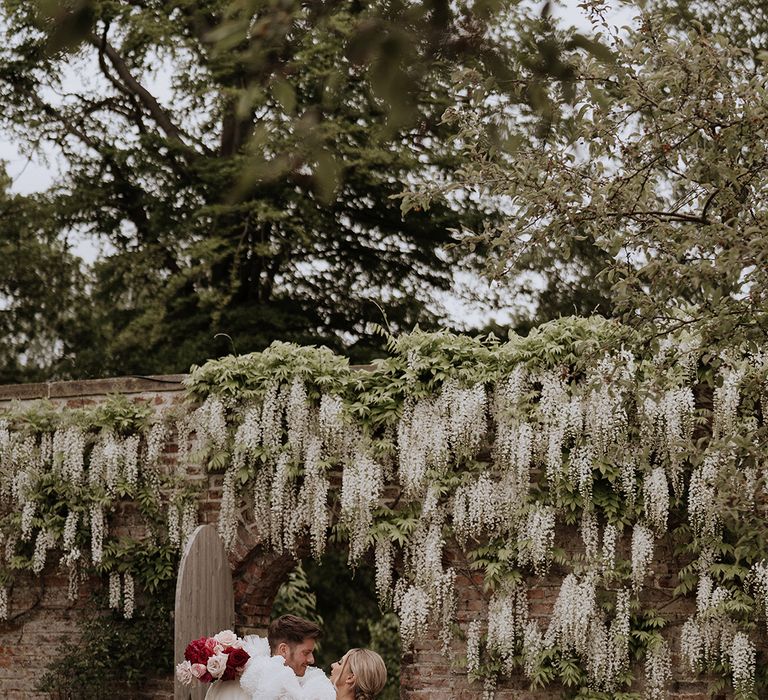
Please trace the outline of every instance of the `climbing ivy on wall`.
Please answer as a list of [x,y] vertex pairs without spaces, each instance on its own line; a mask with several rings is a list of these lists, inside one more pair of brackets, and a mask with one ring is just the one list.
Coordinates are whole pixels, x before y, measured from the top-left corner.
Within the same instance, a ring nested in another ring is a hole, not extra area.
[[[40,571],[41,552],[59,546],[68,558],[91,547],[91,565],[124,585],[142,560],[147,571],[159,553],[99,542],[100,515],[120,498],[135,499],[142,509],[142,485],[152,483],[153,440],[172,423],[183,464],[189,455],[225,475],[218,531],[229,547],[235,542],[239,509],[247,503],[265,547],[298,554],[306,541],[319,560],[330,536],[347,542],[350,566],[373,557],[380,606],[397,611],[403,644],[410,645],[429,623],[437,623],[446,652],[456,643],[456,566],[482,573],[489,596],[489,612],[457,633],[466,643],[465,671],[491,694],[498,680],[523,673],[535,687],[557,682],[575,697],[636,697],[634,678],[642,666],[645,698],[663,698],[670,675],[669,635],[663,614],[644,603],[658,544],[678,543],[681,566],[677,595],[695,596],[696,611],[681,631],[682,660],[692,672],[713,671],[742,698],[756,697],[767,688],[757,657],[765,643],[768,599],[768,555],[761,534],[765,527],[767,358],[758,348],[744,346],[712,357],[692,335],[669,335],[652,347],[637,347],[631,332],[612,322],[596,319],[563,319],[507,341],[418,331],[389,340],[389,356],[362,372],[328,350],[276,343],[262,353],[223,358],[192,369],[187,382],[189,409],[160,422],[140,415],[121,426],[113,418],[96,421],[96,414],[61,414],[39,422],[15,413],[0,428],[4,496],[10,508],[2,527],[6,540],[5,581],[18,567]],[[154,493],[165,494],[154,505],[158,548],[176,552],[195,517],[192,496],[173,478]],[[529,613],[528,588],[545,575],[563,581],[548,625]],[[55,487],[58,509],[47,507],[45,482],[60,479],[82,485],[77,497]],[[69,512],[80,512],[76,539],[66,535]],[[133,479],[133,435],[138,435],[138,477]],[[574,531],[581,542],[577,553],[563,546]],[[395,487],[400,497],[384,500],[385,489]],[[465,563],[444,556],[448,545]]]

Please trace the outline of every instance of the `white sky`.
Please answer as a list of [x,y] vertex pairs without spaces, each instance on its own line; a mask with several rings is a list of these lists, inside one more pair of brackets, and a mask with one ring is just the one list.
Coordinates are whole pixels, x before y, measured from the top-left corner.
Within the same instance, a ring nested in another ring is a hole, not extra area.
[[[46,190],[57,178],[63,165],[58,161],[52,148],[43,155],[23,156],[17,142],[8,134],[0,131],[0,160],[5,161],[8,174],[12,180],[11,190],[20,194],[26,194]],[[510,321],[515,304],[513,299],[507,308],[490,309],[481,302],[469,302],[459,296],[459,289],[468,285],[475,287],[475,297],[484,297],[483,288],[488,289],[488,282],[469,279],[465,273],[456,273],[456,293],[444,295],[437,301],[445,306],[451,321],[468,328],[493,320],[505,325]],[[562,0],[562,4],[553,6],[554,14],[587,33],[590,29],[589,23],[578,5],[581,0]],[[619,26],[629,23],[632,17],[631,0],[610,0],[611,10],[608,15],[609,21]],[[92,239],[84,238],[75,243],[78,254],[89,264],[105,251]],[[170,93],[167,77],[159,74],[148,88],[162,102]],[[73,84],[81,79],[77,76],[72,75]]]

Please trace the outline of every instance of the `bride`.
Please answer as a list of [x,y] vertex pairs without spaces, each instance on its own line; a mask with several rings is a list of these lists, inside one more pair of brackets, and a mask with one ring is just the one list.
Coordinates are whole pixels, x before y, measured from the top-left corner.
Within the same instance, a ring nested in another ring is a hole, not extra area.
[[348,651],[341,660],[332,664],[331,681],[336,688],[336,700],[374,700],[383,689],[387,679],[387,671],[381,656],[371,650],[359,648],[353,648]]
[[206,695],[206,700],[315,700],[374,700],[384,687],[387,676],[386,668],[382,659],[377,653],[370,650],[357,648],[349,650],[339,661],[332,664],[331,681],[333,688],[330,695],[326,689],[328,682],[322,671],[313,667],[307,668],[308,676],[301,686],[292,670],[284,664],[283,656],[268,656],[269,648],[265,639],[250,634],[243,639],[243,647],[251,656],[250,664],[255,662],[259,665],[246,670],[245,684],[238,681],[219,681],[211,685]]

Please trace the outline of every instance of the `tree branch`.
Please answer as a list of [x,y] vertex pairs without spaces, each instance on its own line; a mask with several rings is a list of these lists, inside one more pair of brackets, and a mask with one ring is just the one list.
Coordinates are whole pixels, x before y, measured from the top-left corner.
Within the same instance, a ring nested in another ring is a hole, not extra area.
[[190,149],[183,137],[183,132],[175,125],[167,112],[150,92],[140,84],[132,74],[122,57],[114,47],[107,41],[106,36],[100,38],[92,34],[89,42],[107,57],[120,78],[123,86],[127,90],[139,100],[168,138],[186,149]]

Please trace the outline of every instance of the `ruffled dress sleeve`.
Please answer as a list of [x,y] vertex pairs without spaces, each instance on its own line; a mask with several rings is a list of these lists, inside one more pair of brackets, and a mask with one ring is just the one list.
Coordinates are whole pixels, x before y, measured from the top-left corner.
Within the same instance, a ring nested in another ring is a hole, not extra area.
[[253,700],[305,700],[303,692],[297,678],[292,669],[286,666],[282,656],[271,657],[267,640],[255,635],[248,635],[243,640],[243,648],[248,652],[250,656],[240,680],[241,689]]
[[303,677],[298,680],[300,684],[304,695],[304,700],[336,700],[336,691],[333,685],[329,679],[321,669],[314,667],[308,667]]

